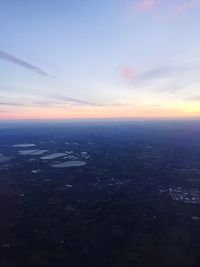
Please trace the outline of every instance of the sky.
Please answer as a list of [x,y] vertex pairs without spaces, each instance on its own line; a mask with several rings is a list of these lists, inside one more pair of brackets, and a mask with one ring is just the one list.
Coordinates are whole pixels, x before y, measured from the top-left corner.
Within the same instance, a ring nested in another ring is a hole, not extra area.
[[89,0],[36,0],[32,1],[22,0],[0,0],[0,119],[39,119],[110,118],[200,118],[200,0],[103,0],[99,1]]

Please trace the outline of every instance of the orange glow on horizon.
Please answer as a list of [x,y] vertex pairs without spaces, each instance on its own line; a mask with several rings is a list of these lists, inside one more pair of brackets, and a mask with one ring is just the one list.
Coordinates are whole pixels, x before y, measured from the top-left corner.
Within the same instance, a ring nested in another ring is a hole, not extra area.
[[151,107],[140,107],[126,106],[104,107],[70,107],[69,109],[65,108],[37,108],[37,109],[29,107],[25,109],[24,108],[18,111],[0,112],[0,120],[6,120],[29,119],[80,119],[111,118],[153,118],[157,119],[168,118],[200,118],[200,107],[197,105],[185,105],[183,106],[175,105],[170,107],[157,107],[159,108]]

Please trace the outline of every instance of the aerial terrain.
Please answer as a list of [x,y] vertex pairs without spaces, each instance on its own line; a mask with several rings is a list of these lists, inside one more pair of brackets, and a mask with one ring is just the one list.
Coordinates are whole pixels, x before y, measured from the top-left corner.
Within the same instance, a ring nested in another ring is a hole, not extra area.
[[111,267],[154,266],[169,267],[200,266],[200,121],[110,121],[104,121],[66,122],[62,121],[52,122],[48,121],[40,122],[11,122],[1,121],[0,126],[0,267],[78,267]]

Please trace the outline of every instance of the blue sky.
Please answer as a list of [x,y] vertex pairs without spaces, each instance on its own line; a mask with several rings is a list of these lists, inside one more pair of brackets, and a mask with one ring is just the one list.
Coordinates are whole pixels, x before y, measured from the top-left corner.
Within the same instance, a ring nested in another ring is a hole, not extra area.
[[113,117],[200,117],[200,98],[199,86],[200,82],[199,70],[200,66],[200,36],[199,32],[200,18],[200,0],[137,0],[66,1],[62,0],[55,1],[49,0],[38,1],[12,0],[1,0],[0,5],[0,71],[1,75],[0,86],[0,118],[34,118]]

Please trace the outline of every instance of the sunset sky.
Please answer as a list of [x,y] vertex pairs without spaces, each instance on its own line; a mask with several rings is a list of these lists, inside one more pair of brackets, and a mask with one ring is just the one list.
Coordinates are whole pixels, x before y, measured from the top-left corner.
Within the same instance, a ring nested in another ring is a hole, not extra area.
[[0,0],[0,119],[26,119],[83,118],[200,118],[200,0],[84,0],[36,0],[32,1],[20,0]]

